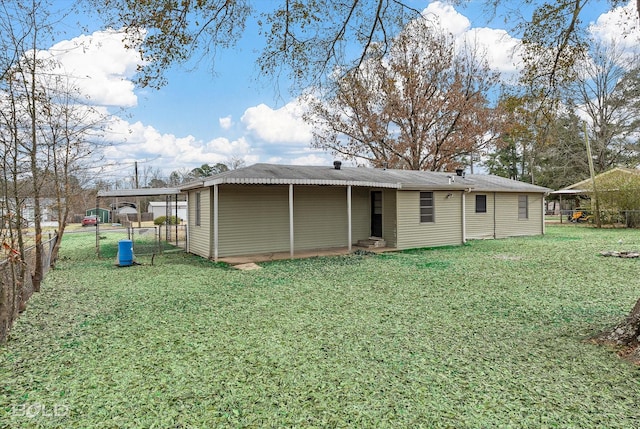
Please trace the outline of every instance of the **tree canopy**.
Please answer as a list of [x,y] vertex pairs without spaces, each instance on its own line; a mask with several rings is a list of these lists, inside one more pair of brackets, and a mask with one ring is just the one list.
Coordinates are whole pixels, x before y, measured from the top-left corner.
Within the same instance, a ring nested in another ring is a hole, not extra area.
[[[296,89],[320,83],[337,70],[345,72],[360,66],[373,45],[380,45],[379,54],[384,55],[394,36],[421,12],[405,0],[351,0],[340,2],[329,0],[281,0],[269,3],[246,0],[183,0],[179,1],[149,0],[142,2],[130,0],[93,0],[89,3],[110,25],[126,27],[133,46],[139,44],[145,62],[140,68],[139,82],[143,85],[158,86],[165,84],[165,71],[171,64],[184,62],[194,56],[214,58],[218,48],[234,46],[249,24],[257,26],[266,43],[258,61],[261,73],[276,77],[286,72]],[[532,9],[531,17],[524,17],[520,9],[509,8],[502,16],[522,38],[525,49],[525,73],[528,79],[551,90],[568,77],[572,66],[587,47],[584,14],[597,0],[573,0],[551,1],[526,0],[522,9]],[[488,15],[495,16],[507,2],[503,0],[484,0]],[[626,4],[626,0],[608,0],[612,7]]]
[[334,91],[327,97],[310,99],[311,108],[307,118],[313,125],[313,145],[353,159],[365,160],[374,165],[392,168],[434,171],[459,167],[465,160],[461,159],[482,149],[495,133],[493,128],[497,125],[497,117],[488,105],[487,94],[498,81],[498,75],[492,72],[479,51],[469,43],[457,47],[453,38],[428,18],[415,20],[392,41],[385,56],[372,55],[357,69],[336,78]]

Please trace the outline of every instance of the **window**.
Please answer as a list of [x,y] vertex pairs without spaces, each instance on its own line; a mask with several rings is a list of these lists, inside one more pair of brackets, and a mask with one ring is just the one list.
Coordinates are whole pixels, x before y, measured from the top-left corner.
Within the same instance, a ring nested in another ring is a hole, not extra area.
[[478,213],[486,213],[487,211],[487,196],[485,195],[476,195],[475,208],[475,212]]
[[195,197],[195,225],[200,227],[201,223],[201,192],[196,192]]
[[434,222],[434,203],[433,192],[420,192],[420,223]]
[[528,196],[526,195],[519,195],[518,198],[518,219],[528,219]]

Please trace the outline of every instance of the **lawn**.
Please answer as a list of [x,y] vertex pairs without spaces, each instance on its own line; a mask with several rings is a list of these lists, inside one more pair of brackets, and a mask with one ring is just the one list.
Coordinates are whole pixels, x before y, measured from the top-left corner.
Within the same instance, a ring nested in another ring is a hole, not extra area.
[[600,250],[640,250],[640,231],[595,229],[576,225],[548,227],[547,236],[471,242],[465,246],[372,255],[359,255],[266,263],[261,270],[241,272],[181,253],[164,254],[139,266],[118,269],[113,258],[97,260],[93,254],[95,235],[75,234],[66,237],[59,262],[17,323],[8,344],[0,349],[0,427],[120,428],[311,427],[399,428],[588,427],[625,428],[640,427],[640,371],[610,350],[590,344],[585,339],[622,319],[640,296],[640,260],[601,257]]

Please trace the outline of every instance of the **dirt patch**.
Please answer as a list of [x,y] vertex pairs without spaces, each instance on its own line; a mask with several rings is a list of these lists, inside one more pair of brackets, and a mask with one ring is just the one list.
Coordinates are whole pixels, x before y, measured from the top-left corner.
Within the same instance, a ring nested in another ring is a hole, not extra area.
[[246,263],[242,264],[234,265],[231,267],[239,270],[246,271],[261,269],[262,268],[258,265],[254,263]]
[[591,342],[609,347],[613,347],[619,356],[637,365],[640,365],[640,298],[638,300],[628,316],[624,320],[614,327],[599,334],[590,339]]
[[627,361],[633,365],[640,366],[640,344],[636,343],[625,345],[621,345],[611,341],[606,341],[599,338],[593,338],[588,340],[589,343],[605,347],[612,350],[620,358]]
[[500,254],[495,256],[496,259],[511,261],[517,261],[522,259],[522,256],[504,254]]

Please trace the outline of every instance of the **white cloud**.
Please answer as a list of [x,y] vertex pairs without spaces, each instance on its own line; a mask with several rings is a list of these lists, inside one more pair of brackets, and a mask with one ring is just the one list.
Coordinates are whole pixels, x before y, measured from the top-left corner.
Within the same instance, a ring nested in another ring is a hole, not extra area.
[[607,44],[615,43],[619,49],[628,51],[637,50],[640,43],[640,23],[638,19],[636,2],[634,0],[622,7],[617,7],[606,13],[599,16],[595,23],[591,23],[589,30],[595,38]]
[[295,158],[291,160],[291,164],[296,165],[332,165],[331,157],[328,154],[326,155],[310,154],[305,156]]
[[206,150],[213,153],[218,153],[223,154],[229,156],[234,156],[248,153],[250,150],[250,146],[244,137],[242,137],[237,140],[231,141],[224,137],[220,137],[208,142],[205,146]]
[[307,145],[311,142],[311,127],[302,120],[303,108],[297,101],[293,101],[281,108],[275,110],[263,104],[253,107],[247,108],[241,119],[247,130],[260,139],[270,143],[291,144],[298,144]]
[[472,28],[471,23],[468,18],[456,11],[451,5],[437,1],[429,4],[423,12],[423,16],[436,20],[443,29],[453,35],[457,44],[467,43],[478,48],[479,54],[485,56],[491,68],[496,71],[502,73],[505,78],[518,72],[522,62],[520,52],[520,40],[512,37],[504,30],[485,27]]
[[228,162],[233,158],[242,159],[247,163],[254,163],[258,161],[257,157],[251,153],[252,149],[244,138],[231,140],[221,137],[206,141],[199,140],[192,136],[178,137],[172,134],[162,134],[153,127],[139,122],[129,123],[122,119],[114,119],[109,125],[103,140],[109,143],[104,147],[103,155],[111,163],[120,165],[125,164],[131,160],[152,160],[154,165],[162,169],[167,176],[171,171],[185,168],[192,168],[206,163],[211,164]]
[[471,26],[469,19],[456,11],[451,5],[437,1],[436,2],[430,3],[427,8],[423,11],[423,15],[427,18],[435,17],[438,20],[441,27],[455,36],[460,36],[470,30]]
[[518,72],[522,66],[521,45],[520,40],[512,37],[504,30],[485,28],[472,29],[474,38],[486,51],[488,61],[492,68],[499,72],[508,74]]
[[219,123],[220,127],[224,130],[226,130],[230,129],[233,125],[232,116],[231,115],[221,118],[219,118]]
[[71,77],[83,96],[87,97],[92,104],[106,106],[131,107],[137,105],[137,97],[134,91],[135,87],[131,79],[135,74],[137,66],[141,61],[139,53],[133,48],[126,48],[123,41],[124,33],[112,30],[94,32],[90,35],[82,35],[69,40],[59,42],[46,51],[39,54],[56,60],[58,67],[55,72]]

